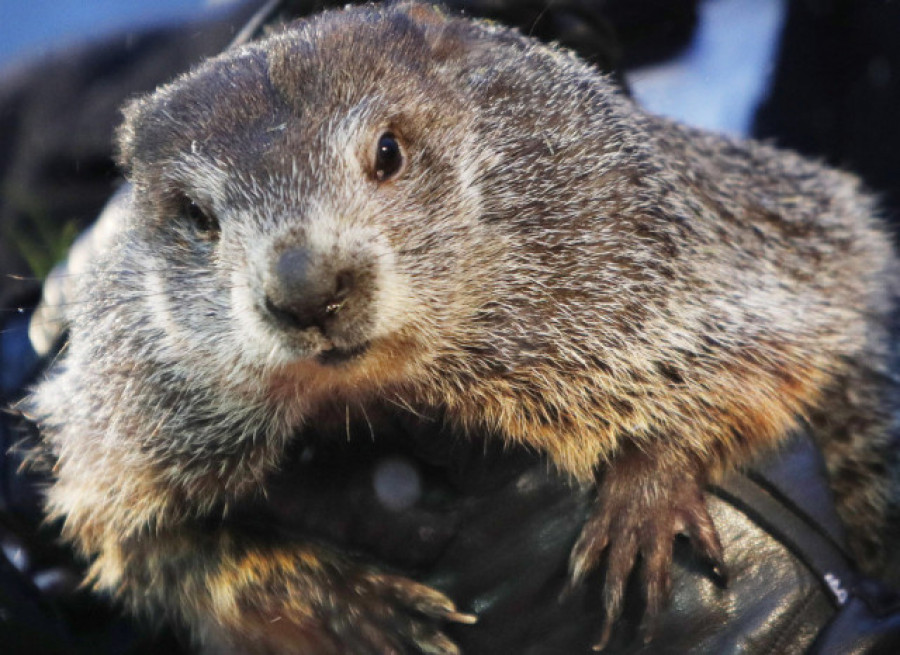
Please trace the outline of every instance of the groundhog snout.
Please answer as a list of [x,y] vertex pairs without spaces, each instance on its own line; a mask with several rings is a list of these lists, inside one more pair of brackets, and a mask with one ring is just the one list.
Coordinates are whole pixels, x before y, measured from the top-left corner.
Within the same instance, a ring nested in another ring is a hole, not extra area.
[[283,330],[302,330],[317,328],[327,335],[347,305],[353,302],[358,283],[357,274],[350,268],[336,268],[317,260],[309,249],[302,247],[293,247],[275,255],[269,273],[265,294],[265,307],[271,319]]

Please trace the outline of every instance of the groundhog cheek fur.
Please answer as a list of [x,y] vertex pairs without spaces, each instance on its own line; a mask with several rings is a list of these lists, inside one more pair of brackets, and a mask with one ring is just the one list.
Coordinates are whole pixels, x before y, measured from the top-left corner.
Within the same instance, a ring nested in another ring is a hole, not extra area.
[[[291,26],[264,41],[224,53],[128,107],[120,136],[121,161],[132,186],[129,215],[116,243],[84,282],[65,353],[27,403],[56,462],[48,511],[64,520],[64,534],[94,559],[93,577],[137,606],[149,604],[188,622],[210,644],[256,632],[225,617],[239,589],[277,576],[282,589],[304,590],[307,600],[290,610],[301,633],[337,608],[320,591],[339,579],[316,573],[327,552],[301,545],[234,546],[230,536],[200,537],[192,523],[222,513],[230,501],[260,492],[300,429],[331,410],[385,400],[418,413],[440,412],[463,431],[481,431],[540,449],[578,484],[598,484],[598,510],[573,552],[572,579],[581,579],[607,548],[625,564],[606,581],[607,619],[617,616],[623,584],[638,553],[656,552],[684,528],[704,555],[717,562],[721,548],[699,491],[706,482],[778,443],[805,417],[814,428],[835,478],[839,509],[858,535],[855,546],[874,563],[891,490],[888,424],[896,390],[886,370],[887,322],[895,302],[896,262],[869,199],[854,178],[775,149],[694,130],[645,113],[603,76],[570,54],[499,26],[449,17],[427,6],[405,4],[331,12]],[[403,161],[395,177],[377,171],[380,144],[397,142]],[[176,584],[147,567],[188,571],[200,580],[165,600]],[[646,534],[636,552],[616,551],[617,532]],[[242,599],[259,617],[273,600],[258,589]],[[662,556],[648,579],[664,590],[670,556]],[[240,584],[226,573],[236,562],[257,561]],[[196,541],[206,576],[186,563]],[[427,617],[461,620],[446,603]],[[233,580],[214,600],[203,587]],[[658,612],[660,592],[648,592],[650,608]],[[871,393],[847,394],[847,383]]]

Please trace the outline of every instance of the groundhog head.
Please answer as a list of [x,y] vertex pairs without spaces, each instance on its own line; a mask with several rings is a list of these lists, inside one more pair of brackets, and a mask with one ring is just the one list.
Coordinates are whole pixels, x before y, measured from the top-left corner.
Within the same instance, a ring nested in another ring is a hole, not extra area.
[[[629,285],[624,265],[604,282],[597,257],[619,258],[621,237],[579,249],[579,221],[593,220],[598,203],[617,194],[615,182],[635,167],[639,137],[616,135],[616,92],[597,93],[598,75],[567,55],[543,47],[500,27],[449,18],[430,6],[403,5],[329,13],[290,26],[264,43],[226,53],[129,107],[120,134],[120,158],[134,186],[134,223],[128,249],[142,254],[140,265],[157,297],[150,320],[164,322],[164,332],[203,367],[225,358],[223,370],[238,365],[311,380],[359,392],[365,379],[380,386],[415,376],[422,366],[476,359],[486,367],[507,368],[516,357],[537,357],[558,344],[552,323],[561,317],[547,299],[556,279],[572,302],[602,296],[608,309]],[[609,193],[572,198],[571,183],[605,176]],[[629,163],[618,169],[614,153],[629,153]],[[634,232],[610,223],[610,234]],[[598,133],[598,118],[605,119],[605,133]]]

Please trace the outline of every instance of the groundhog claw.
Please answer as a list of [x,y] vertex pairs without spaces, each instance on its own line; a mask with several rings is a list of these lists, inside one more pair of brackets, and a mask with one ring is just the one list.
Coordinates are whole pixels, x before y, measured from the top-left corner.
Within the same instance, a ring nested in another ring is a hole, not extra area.
[[597,504],[593,513],[584,526],[570,558],[568,592],[604,561],[603,599],[604,607],[603,626],[594,650],[602,650],[609,642],[614,624],[622,615],[626,588],[633,571],[638,567],[644,604],[640,633],[646,642],[652,637],[653,627],[670,594],[674,538],[680,534],[686,535],[700,556],[712,564],[714,573],[724,580],[723,550],[717,532],[707,509],[700,476],[685,474],[683,467],[668,466],[644,455],[633,455],[615,462],[598,485]]
[[355,599],[347,603],[346,610],[332,617],[329,627],[349,653],[406,653],[410,646],[427,655],[459,655],[459,648],[439,630],[439,622],[473,623],[478,619],[473,615],[459,612],[452,601],[439,591],[406,578],[368,570],[360,576],[353,586]]
[[477,616],[459,612],[452,600],[440,592],[431,587],[415,582],[407,578],[377,573],[373,576],[375,581],[381,586],[384,593],[390,597],[395,598],[402,603],[429,617],[440,620],[468,624],[474,624],[477,620]]

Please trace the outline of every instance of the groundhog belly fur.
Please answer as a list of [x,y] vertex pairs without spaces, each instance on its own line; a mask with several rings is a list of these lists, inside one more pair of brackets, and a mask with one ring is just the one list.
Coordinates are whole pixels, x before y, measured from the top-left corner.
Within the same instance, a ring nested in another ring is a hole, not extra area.
[[698,131],[644,112],[606,77],[571,54],[495,24],[454,17],[428,5],[404,3],[329,12],[292,25],[258,43],[233,48],[127,107],[119,135],[120,161],[131,185],[128,214],[113,244],[84,279],[68,317],[71,336],[57,364],[25,404],[54,462],[48,514],[64,520],[64,535],[92,559],[91,579],[133,608],[187,624],[201,644],[213,652],[393,652],[402,636],[430,652],[455,652],[440,628],[445,621],[473,621],[438,591],[352,562],[322,544],[248,540],[207,526],[232,503],[260,493],[303,427],[328,414],[385,402],[412,412],[443,416],[462,432],[482,432],[539,450],[577,485],[596,485],[596,507],[573,548],[569,584],[578,584],[603,561],[605,617],[597,617],[600,645],[620,612],[626,580],[639,559],[648,618],[661,610],[668,592],[673,537],[682,532],[714,570],[723,567],[721,546],[701,493],[705,485],[780,443],[799,425],[810,426],[826,455],[837,502],[861,563],[878,570],[895,457],[888,436],[897,383],[888,374],[888,324],[896,298],[896,261],[873,204],[853,177],[765,145]]

